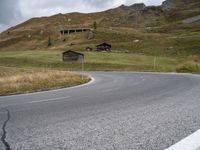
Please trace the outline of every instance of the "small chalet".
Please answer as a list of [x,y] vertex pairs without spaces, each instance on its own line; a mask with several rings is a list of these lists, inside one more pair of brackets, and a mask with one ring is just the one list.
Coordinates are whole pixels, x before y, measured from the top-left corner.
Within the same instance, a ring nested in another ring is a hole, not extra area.
[[111,45],[106,43],[102,43],[102,44],[96,46],[96,51],[111,51],[112,46]]
[[80,53],[70,50],[69,51],[63,52],[63,61],[76,61],[83,62],[84,58],[84,54]]

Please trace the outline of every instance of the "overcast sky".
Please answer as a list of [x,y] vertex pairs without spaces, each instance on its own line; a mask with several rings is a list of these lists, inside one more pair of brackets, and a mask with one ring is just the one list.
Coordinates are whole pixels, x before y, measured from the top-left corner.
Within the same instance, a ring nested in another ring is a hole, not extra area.
[[136,3],[140,3],[142,2],[146,4],[147,5],[159,5],[161,4],[163,0],[0,0],[0,32],[10,27],[20,23],[26,20],[34,17],[47,16],[48,16],[60,13],[77,12],[93,12],[105,10],[107,9],[116,7],[122,4],[129,5]]

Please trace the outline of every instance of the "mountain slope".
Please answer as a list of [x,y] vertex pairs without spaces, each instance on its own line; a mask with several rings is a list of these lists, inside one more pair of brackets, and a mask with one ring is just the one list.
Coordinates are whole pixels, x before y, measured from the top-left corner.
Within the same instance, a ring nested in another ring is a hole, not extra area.
[[[195,16],[200,15],[200,4],[199,0],[167,0],[160,6],[148,6],[148,7],[143,4],[134,4],[130,6],[125,6],[123,5],[117,8],[101,12],[84,14],[85,13],[77,13],[59,14],[49,17],[34,18],[27,21],[21,24],[11,28],[4,32],[0,34],[0,50],[7,50],[18,49],[22,50],[31,49],[40,49],[47,48],[47,42],[50,37],[54,44],[54,48],[64,47],[62,46],[66,44],[62,42],[63,38],[67,38],[67,44],[72,43],[75,41],[77,44],[95,42],[95,40],[89,41],[87,39],[85,33],[81,34],[71,35],[67,37],[60,37],[59,30],[67,28],[84,27],[88,27],[92,28],[95,20],[97,23],[98,29],[102,29],[105,28],[106,30],[114,27],[118,28],[119,35],[122,27],[130,28],[135,29],[142,34],[143,31],[147,28],[159,28],[158,32],[162,33],[163,31],[168,32],[167,29],[171,28],[176,25],[176,28],[187,30],[193,28],[197,29],[198,24],[193,24],[185,28],[185,25],[176,22]],[[112,35],[108,32],[101,32],[102,36],[98,41],[103,41],[105,36],[109,36],[109,34],[112,39]],[[119,36],[127,37],[127,35],[123,34]],[[153,30],[154,33],[158,31]]]

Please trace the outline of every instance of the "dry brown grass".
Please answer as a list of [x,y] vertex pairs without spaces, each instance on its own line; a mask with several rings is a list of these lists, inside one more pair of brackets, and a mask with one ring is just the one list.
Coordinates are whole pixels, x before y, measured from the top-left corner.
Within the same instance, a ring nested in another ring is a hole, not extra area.
[[85,76],[84,75],[82,79],[82,76],[77,74],[69,73],[62,71],[46,71],[36,72],[32,71],[34,72],[25,72],[14,75],[2,76],[0,78],[0,95],[4,95],[17,93],[21,93],[37,91],[45,90],[54,88],[63,87],[68,87],[77,85],[88,82],[90,80],[89,77]]
[[176,71],[179,72],[185,72],[196,73],[200,73],[200,57],[198,56],[189,56],[187,59],[189,60],[185,60],[185,62],[177,66]]

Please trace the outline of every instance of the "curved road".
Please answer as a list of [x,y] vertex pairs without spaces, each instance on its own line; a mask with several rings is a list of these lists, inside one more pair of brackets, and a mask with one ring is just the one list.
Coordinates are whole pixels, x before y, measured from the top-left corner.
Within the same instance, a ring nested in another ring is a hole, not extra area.
[[0,149],[6,149],[5,145],[7,144],[7,149],[18,150],[80,150],[101,150],[111,149],[124,150],[161,150],[166,148],[179,141],[200,128],[200,77],[196,75],[189,75],[142,73],[136,73],[126,72],[122,73],[116,72],[109,73],[101,72],[92,72],[91,74],[95,79],[95,81],[84,86],[80,87],[28,94],[0,97],[0,126],[2,127],[0,131],[1,136]]

